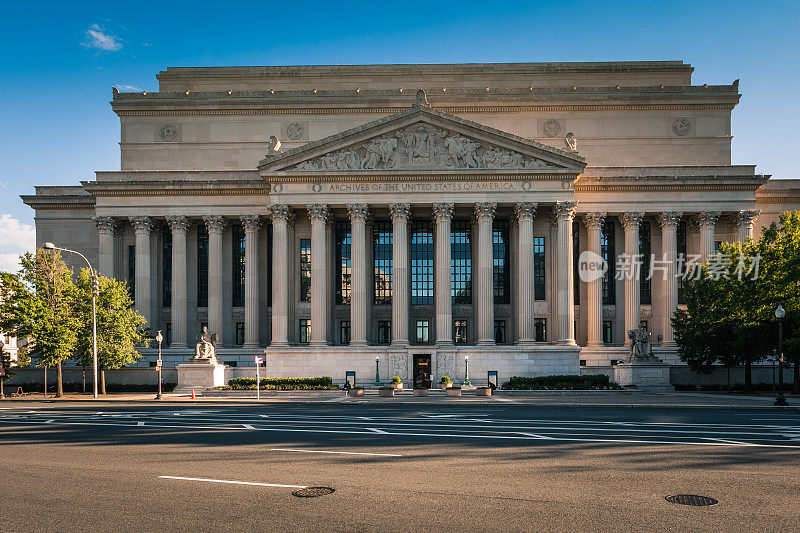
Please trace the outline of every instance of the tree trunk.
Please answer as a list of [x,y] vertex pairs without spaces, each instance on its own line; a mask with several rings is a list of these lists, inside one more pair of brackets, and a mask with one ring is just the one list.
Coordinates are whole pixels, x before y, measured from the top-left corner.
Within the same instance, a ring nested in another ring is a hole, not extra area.
[[745,359],[745,375],[744,392],[749,393],[752,391],[752,381],[751,364],[751,360],[749,357]]
[[105,373],[105,370],[101,368],[100,375],[100,394],[106,395]]
[[59,398],[63,397],[63,393],[62,364],[59,360],[57,367],[57,388],[56,397]]
[[800,394],[800,357],[794,363],[793,387],[792,392],[794,394]]

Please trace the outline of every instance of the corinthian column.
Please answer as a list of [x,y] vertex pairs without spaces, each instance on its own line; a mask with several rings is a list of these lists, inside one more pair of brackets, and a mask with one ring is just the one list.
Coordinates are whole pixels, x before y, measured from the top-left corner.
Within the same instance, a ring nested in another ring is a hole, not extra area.
[[222,237],[227,221],[223,216],[215,215],[203,216],[203,220],[207,227],[209,240],[208,253],[208,329],[211,334],[215,333],[221,337],[223,329],[222,305],[223,297],[223,278],[222,274],[223,268]]
[[150,277],[151,273],[150,248],[150,237],[154,226],[151,217],[140,216],[142,217],[131,217],[130,220],[135,230],[136,241],[135,248],[135,306],[137,310],[146,320],[145,326],[151,326],[151,292]]
[[166,218],[171,230],[172,238],[171,309],[172,342],[170,346],[176,348],[183,348],[187,346],[187,260],[186,252],[187,248],[186,241],[187,232],[191,224],[190,220],[184,216],[168,216]]
[[558,215],[555,208],[548,219],[550,231],[546,254],[549,259],[549,270],[547,276],[547,282],[549,287],[550,321],[547,327],[547,341],[552,341],[558,339],[558,311],[559,307],[558,302],[558,266],[559,262],[558,243]]
[[606,215],[605,212],[584,213],[583,219],[588,235],[588,251],[595,255],[589,256],[585,266],[581,264],[581,268],[586,268],[587,306],[587,329],[588,335],[587,346],[591,347],[602,346],[602,283],[603,275],[601,251],[601,232]]
[[256,349],[259,345],[259,299],[260,294],[259,286],[258,251],[258,234],[263,219],[258,215],[239,216],[245,231],[245,285],[244,290],[245,302],[245,310],[244,347]]
[[114,238],[118,224],[112,217],[93,217],[95,223],[99,234],[99,253],[98,270],[99,274],[110,278],[114,278]]
[[366,222],[369,215],[369,207],[365,204],[349,204],[347,208],[351,224],[351,302],[350,306],[351,320],[351,346],[366,346],[367,342],[369,291],[367,264],[367,243]]
[[326,228],[329,213],[328,206],[324,204],[311,204],[306,206],[311,222],[312,233],[311,246],[311,315],[312,327],[310,345],[315,346],[327,346],[327,298],[328,294],[327,287],[327,261]]
[[557,280],[558,286],[558,336],[557,343],[565,345],[576,345],[574,329],[574,302],[572,225],[577,203],[575,202],[557,202],[556,207],[556,212],[558,219],[558,276]]
[[410,294],[409,290],[408,245],[408,223],[410,212],[410,204],[389,204],[393,225],[393,283],[392,306],[392,345],[405,345],[409,344],[408,326],[409,322],[409,304]]
[[760,213],[760,210],[744,210],[738,212],[734,217],[734,221],[737,231],[737,240],[743,243],[748,239],[753,239],[753,225],[755,221]]
[[678,298],[678,280],[676,276],[677,270],[676,262],[677,258],[677,228],[683,214],[679,212],[663,212],[658,219],[662,229],[662,249],[665,263],[664,276],[664,293],[662,313],[663,319],[662,329],[663,333],[662,346],[675,346],[674,333],[671,321],[672,316],[677,306]]
[[494,332],[494,307],[493,284],[493,257],[492,224],[496,212],[497,204],[493,202],[475,203],[474,210],[477,221],[478,247],[478,265],[475,288],[477,299],[477,333],[478,337],[477,344],[482,345],[495,345]]
[[452,345],[452,308],[451,285],[451,225],[454,209],[454,203],[434,203],[433,208],[436,224],[435,265],[435,298],[436,320],[436,345]]
[[717,211],[713,212],[700,212],[695,218],[695,222],[700,230],[700,250],[699,250],[703,262],[715,254],[715,233],[716,223],[721,213]]
[[630,339],[627,334],[628,331],[638,329],[641,320],[640,299],[640,276],[646,274],[641,272],[641,264],[639,236],[639,228],[644,215],[640,212],[626,212],[621,218],[621,222],[624,228],[625,242],[625,252],[626,260],[624,264],[625,319],[625,346],[630,345]]
[[534,316],[534,276],[533,253],[533,223],[538,203],[534,202],[521,202],[514,205],[518,223],[518,266],[517,271],[519,278],[517,285],[517,333],[518,337],[517,344],[524,345],[534,343],[535,336],[533,324]]
[[289,285],[288,281],[289,257],[288,251],[289,243],[289,225],[294,215],[286,204],[271,204],[270,209],[272,220],[273,239],[272,276],[272,324],[271,347],[284,347],[289,346],[288,338],[289,302]]

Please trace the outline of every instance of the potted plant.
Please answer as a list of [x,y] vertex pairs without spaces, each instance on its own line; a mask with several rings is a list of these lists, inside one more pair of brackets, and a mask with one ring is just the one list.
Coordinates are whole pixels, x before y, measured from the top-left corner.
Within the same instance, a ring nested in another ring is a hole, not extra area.
[[449,376],[442,376],[441,380],[440,381],[440,385],[442,390],[445,390],[452,387],[453,385]]
[[391,389],[401,390],[403,389],[403,385],[402,380],[399,376],[394,376],[390,385]]
[[379,390],[379,396],[382,397],[394,397],[395,388],[394,390],[394,388],[390,386],[391,387],[381,387]]
[[478,387],[476,390],[476,395],[479,396],[490,396],[492,395],[492,391],[491,387],[485,386],[487,387]]
[[418,397],[424,397],[428,396],[428,389],[426,388],[421,388],[415,387],[412,392],[413,396]]
[[450,387],[446,389],[446,393],[448,397],[460,397],[461,395],[461,387],[457,385],[452,385],[452,383]]
[[364,387],[362,386],[356,386],[351,389],[350,394],[351,397],[363,397],[364,395]]

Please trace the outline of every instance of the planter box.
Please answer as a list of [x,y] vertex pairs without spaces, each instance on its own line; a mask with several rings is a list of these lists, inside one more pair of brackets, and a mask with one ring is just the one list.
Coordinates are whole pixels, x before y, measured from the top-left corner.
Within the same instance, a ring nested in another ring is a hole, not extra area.
[[378,391],[380,397],[394,397],[394,389],[389,390],[385,390],[381,389]]
[[403,383],[391,383],[390,386],[394,389],[398,390],[402,390],[403,388]]
[[450,382],[448,383],[441,383],[440,386],[442,390],[446,390],[452,387],[454,383]]
[[476,390],[476,395],[479,396],[491,396],[492,392],[491,388],[484,389],[480,388],[479,388],[477,389]]
[[447,396],[450,397],[460,397],[461,395],[461,389],[448,388],[446,391]]
[[413,392],[413,396],[418,397],[424,397],[428,396],[428,389],[414,389]]
[[348,394],[352,397],[363,397],[365,392],[364,389],[351,389],[350,393]]

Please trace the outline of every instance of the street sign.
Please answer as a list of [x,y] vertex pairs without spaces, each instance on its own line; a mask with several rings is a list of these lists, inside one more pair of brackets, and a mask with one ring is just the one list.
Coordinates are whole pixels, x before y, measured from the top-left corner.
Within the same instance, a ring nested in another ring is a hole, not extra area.
[[259,365],[263,363],[263,357],[255,357],[255,362],[258,366]]
[[160,359],[156,361],[156,369],[158,369],[162,367],[162,359],[161,361]]
[[1,377],[5,376],[5,372],[6,373],[4,368],[2,367],[0,367],[0,377]]

